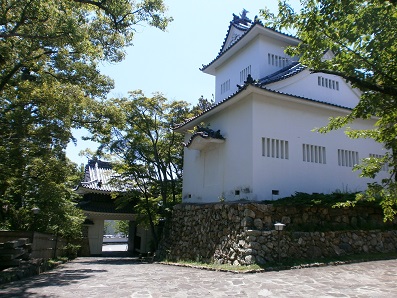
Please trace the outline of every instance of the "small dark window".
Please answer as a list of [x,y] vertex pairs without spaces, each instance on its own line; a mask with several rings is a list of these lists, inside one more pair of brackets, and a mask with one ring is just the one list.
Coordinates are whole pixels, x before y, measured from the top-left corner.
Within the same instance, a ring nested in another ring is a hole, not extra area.
[[135,236],[134,239],[134,248],[139,250],[140,248],[141,250],[141,237],[139,236]]
[[235,194],[236,196],[240,195],[240,190],[235,190]]

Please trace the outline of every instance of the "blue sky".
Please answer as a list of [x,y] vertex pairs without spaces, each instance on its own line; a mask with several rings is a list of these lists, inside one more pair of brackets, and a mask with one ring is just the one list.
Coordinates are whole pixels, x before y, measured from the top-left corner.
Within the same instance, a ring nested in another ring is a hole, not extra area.
[[[115,89],[110,93],[110,97],[116,97],[127,96],[128,91],[140,89],[148,96],[155,92],[162,92],[169,100],[184,100],[194,105],[200,96],[211,99],[215,89],[215,81],[213,76],[202,73],[199,69],[204,64],[208,64],[217,56],[227,32],[228,27],[234,13],[238,15],[245,9],[249,12],[247,16],[252,19],[259,14],[259,10],[266,7],[273,12],[277,12],[277,0],[262,1],[258,0],[236,1],[230,0],[203,0],[197,1],[175,0],[164,0],[169,9],[167,14],[175,19],[170,25],[166,32],[143,25],[137,25],[134,41],[134,46],[128,48],[125,60],[117,64],[101,64],[101,71],[115,80]],[[95,148],[95,144],[80,140],[85,131],[79,131],[74,133],[77,140],[77,146],[69,145],[67,151],[67,155],[75,164],[87,163],[87,158],[77,155],[80,151],[86,148]]]

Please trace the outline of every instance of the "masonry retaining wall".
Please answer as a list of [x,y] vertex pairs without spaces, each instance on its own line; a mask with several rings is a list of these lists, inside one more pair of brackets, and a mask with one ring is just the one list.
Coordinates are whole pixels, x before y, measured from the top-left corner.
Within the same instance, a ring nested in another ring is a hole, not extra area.
[[[350,254],[377,252],[388,252],[397,251],[397,230],[395,226],[396,222],[384,224],[382,210],[378,208],[368,207],[342,208],[308,207],[285,207],[254,203],[218,203],[201,205],[197,204],[181,204],[174,207],[172,220],[169,224],[167,235],[161,249],[163,256],[171,260],[190,260],[238,265],[245,265],[255,263],[261,264],[278,259],[278,241],[280,238],[280,258],[309,259]],[[281,222],[286,224],[285,230],[279,234],[274,229],[274,222]]]

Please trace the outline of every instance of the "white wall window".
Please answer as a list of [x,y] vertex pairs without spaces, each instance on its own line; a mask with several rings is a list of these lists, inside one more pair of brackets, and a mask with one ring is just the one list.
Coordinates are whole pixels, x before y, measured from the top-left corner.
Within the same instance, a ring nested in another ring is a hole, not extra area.
[[222,94],[230,90],[230,79],[228,79],[228,80],[221,84],[221,94]]
[[302,144],[302,148],[303,160],[304,162],[308,162],[326,164],[326,148],[322,146],[319,146],[307,144]]
[[338,149],[338,164],[339,166],[352,167],[357,164],[359,163],[359,159],[358,152],[356,151],[352,151],[348,150]]
[[318,86],[319,86],[335,90],[339,91],[339,83],[338,81],[327,78],[320,76],[318,76]]
[[267,157],[283,159],[289,159],[289,148],[288,141],[284,140],[275,139],[269,138],[262,138],[262,156]]
[[285,67],[291,63],[291,59],[277,55],[269,53],[268,54],[268,64],[274,66],[281,68]]
[[251,75],[251,65],[248,66],[242,70],[240,72],[240,83],[243,83],[247,78],[250,73]]
[[[383,158],[384,156],[385,155],[373,154],[369,154],[369,157],[379,158]],[[386,164],[384,164],[381,169],[381,171],[388,171],[389,169],[388,165]]]

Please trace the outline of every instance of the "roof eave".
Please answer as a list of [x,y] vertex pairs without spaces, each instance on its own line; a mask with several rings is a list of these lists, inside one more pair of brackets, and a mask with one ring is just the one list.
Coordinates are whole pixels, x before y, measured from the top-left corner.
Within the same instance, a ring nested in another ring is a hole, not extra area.
[[237,52],[243,48],[247,44],[257,36],[261,34],[279,40],[287,42],[291,44],[299,44],[300,40],[292,36],[287,35],[263,26],[261,23],[256,23],[232,45],[217,56],[213,61],[208,64],[203,66],[200,70],[207,74],[214,75],[216,74],[216,69]]
[[102,190],[100,189],[88,188],[81,185],[80,185],[74,190],[76,194],[81,195],[87,194],[90,193],[105,194],[118,193],[123,193],[126,191],[117,190],[119,191]]
[[246,96],[252,92],[253,91],[243,92],[248,89],[255,88],[255,87],[251,85],[247,85],[237,92],[229,97],[220,102],[216,105],[210,109],[207,110],[201,114],[196,117],[177,127],[173,129],[176,132],[182,133],[193,128],[198,125],[204,120],[209,117],[228,107]]
[[250,94],[254,93],[271,96],[277,98],[289,101],[299,101],[307,105],[314,106],[321,106],[330,110],[339,111],[350,111],[353,109],[346,107],[340,106],[312,99],[294,95],[292,94],[288,94],[265,88],[261,88],[261,87],[249,84],[239,91],[233,95],[225,99],[212,108],[206,111],[194,118],[179,126],[173,129],[175,132],[182,133],[192,129],[198,125],[206,119],[244,98]]

